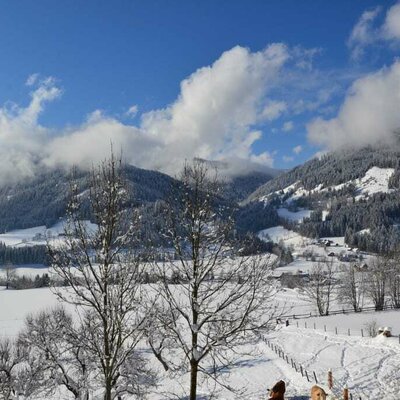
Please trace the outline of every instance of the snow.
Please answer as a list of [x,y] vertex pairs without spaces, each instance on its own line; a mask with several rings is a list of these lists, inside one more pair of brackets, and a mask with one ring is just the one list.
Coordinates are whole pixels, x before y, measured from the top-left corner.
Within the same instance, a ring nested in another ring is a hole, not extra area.
[[311,210],[305,209],[299,209],[299,211],[294,212],[290,211],[286,208],[278,208],[277,212],[280,217],[291,221],[298,222],[302,222],[305,218],[309,218],[311,213]]
[[[25,229],[19,229],[0,234],[0,242],[3,242],[5,245],[15,247],[31,246],[40,245],[45,245],[47,239],[53,239],[57,237],[64,232],[65,222],[63,220],[48,228],[44,225]],[[97,229],[97,225],[94,224],[87,220],[83,221],[89,231],[94,231]]]
[[[352,184],[355,186],[357,194],[356,200],[370,196],[377,193],[389,193],[393,191],[389,187],[389,181],[394,172],[394,168],[381,168],[374,166],[367,171],[364,176],[358,179],[348,181],[337,185],[326,187],[322,184],[317,185],[314,189],[307,190],[302,186],[300,180],[288,186],[281,190],[276,191],[260,198],[259,201],[268,203],[270,196],[278,196],[282,198],[285,195],[290,194],[290,197],[285,200],[285,204],[290,204],[302,197],[310,194],[331,191],[338,191]],[[327,214],[322,218],[324,219]]]
[[[391,326],[394,335],[400,334],[400,309],[382,312],[369,312],[346,314],[291,320],[289,326],[277,325],[275,329],[265,334],[266,338],[279,347],[290,357],[309,371],[315,371],[321,385],[325,387],[328,368],[332,369],[337,393],[346,383],[355,399],[385,398],[385,400],[398,400],[400,389],[400,346],[398,337],[390,338],[379,337],[373,338],[366,337],[367,331],[365,325],[375,319],[378,326]],[[313,384],[296,371],[273,351],[262,339],[241,348],[246,355],[239,356],[233,365],[224,369],[223,374],[229,384],[240,390],[245,389],[246,393],[238,396],[222,388],[218,398],[229,400],[244,398],[251,400],[265,400],[269,397],[267,389],[283,378],[287,386],[286,399],[308,399],[310,389]],[[24,290],[6,290],[0,287],[0,337],[15,337],[23,326],[23,321],[27,314],[60,304],[55,294],[47,288]],[[265,239],[267,235],[276,242],[281,242],[293,248],[294,261],[286,266],[276,268],[275,273],[308,271],[317,263],[319,258],[325,258],[330,251],[338,254],[349,251],[345,246],[343,237],[327,238],[334,244],[326,247],[281,226],[277,226],[259,232],[259,237]],[[174,393],[180,398],[185,398],[182,388],[188,388],[189,373],[172,376],[165,372],[148,350],[147,346],[143,341],[140,345],[150,365],[160,373],[159,386],[149,396],[149,400],[159,400],[167,398],[167,393]],[[315,313],[315,307],[296,289],[283,288],[277,292],[275,299],[286,315]],[[18,269],[18,274],[34,276],[48,271],[47,268],[36,268],[24,267]],[[208,398],[211,388],[201,379],[198,398]],[[35,230],[15,233],[15,237],[21,238],[24,232],[28,238]],[[332,310],[340,310],[343,306],[335,300],[332,304]],[[302,254],[306,252],[313,253],[315,262]],[[194,356],[201,357],[202,349],[196,349]],[[333,257],[334,264],[346,264]],[[192,332],[198,331],[198,326],[192,325]],[[72,306],[66,306],[72,312],[76,312]],[[360,336],[363,328],[364,337]]]
[[386,400],[398,400],[400,389],[400,372],[398,368],[400,360],[400,346],[397,338],[370,338],[331,333],[318,330],[299,328],[292,326],[281,328],[270,335],[271,341],[281,347],[289,357],[293,358],[308,370],[315,371],[319,379],[326,383],[328,369],[332,370],[337,393],[346,385],[355,398],[369,399],[382,398]]
[[322,213],[322,221],[326,221],[326,217],[329,215],[330,211],[328,210],[323,210]]
[[277,226],[263,230],[258,233],[258,237],[264,241],[268,236],[273,242],[278,243],[282,240],[286,246],[292,245],[296,245],[298,246],[307,242],[311,242],[311,240],[293,231],[287,229],[282,226]]
[[368,228],[361,230],[357,232],[356,233],[360,235],[370,234],[370,229]]
[[362,178],[357,179],[345,182],[337,185],[322,189],[321,191],[338,191],[352,184],[355,186],[357,195],[356,200],[366,197],[370,196],[377,193],[388,193],[392,191],[392,189],[389,189],[389,180],[394,172],[394,168],[380,168],[374,166],[368,170]]
[[384,193],[388,193],[392,191],[389,187],[389,180],[394,172],[394,168],[383,168],[373,167],[367,171],[364,177],[359,179],[355,180],[355,184],[359,193],[359,196],[369,196],[380,192]]
[[56,306],[58,304],[58,300],[49,288],[18,290],[7,290],[3,287],[0,287],[0,302],[1,306],[0,315],[0,337],[11,337],[17,335],[21,328],[22,328],[25,317],[30,313],[38,312],[38,311]]
[[[392,326],[396,336],[400,331],[400,311],[385,311],[387,312],[349,314],[290,321],[289,328],[279,324],[276,329],[267,334],[266,338],[279,347],[290,357],[310,372],[314,370],[322,386],[326,386],[327,369],[332,368],[335,383],[338,390],[346,384],[353,395],[362,396],[363,400],[383,397],[387,400],[397,400],[400,389],[400,346],[397,338],[378,338],[361,337],[362,327],[366,335],[365,323],[375,318],[378,326]],[[223,375],[234,388],[248,390],[244,396],[249,400],[267,399],[267,389],[273,386],[276,381],[283,379],[287,386],[286,399],[307,399],[312,384],[270,349],[264,341],[260,341],[244,346],[240,349],[248,355],[240,356],[233,365],[225,369]],[[56,297],[48,288],[16,291],[0,289],[0,335],[8,337],[16,335],[22,326],[24,318],[29,313],[54,306],[59,303]],[[159,387],[149,396],[150,400],[162,400],[167,392],[181,393],[183,387],[187,387],[189,379],[188,373],[178,376],[171,376],[162,370],[156,360],[147,352],[149,363],[160,372]],[[284,302],[288,306],[294,305],[298,311],[306,312],[310,305],[300,298],[296,290],[285,289],[278,293],[277,300]],[[219,398],[228,400],[237,398],[237,396],[222,388]],[[206,396],[210,389],[205,382],[200,381],[200,394]],[[335,326],[340,328],[337,336],[334,330]],[[303,328],[306,320],[308,328]],[[346,331],[350,328],[351,336]],[[315,321],[316,329],[312,329]]]
[[42,275],[46,273],[49,273],[49,269],[48,267],[44,267],[41,265],[39,266],[34,267],[22,266],[24,267],[17,266],[15,269],[17,276],[24,276],[33,278],[37,275],[41,276]]

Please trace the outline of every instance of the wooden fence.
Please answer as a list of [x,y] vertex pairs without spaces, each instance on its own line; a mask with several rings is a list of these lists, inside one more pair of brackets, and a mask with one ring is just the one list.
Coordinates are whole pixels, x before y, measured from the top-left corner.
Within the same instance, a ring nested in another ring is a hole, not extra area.
[[349,392],[348,386],[344,386],[339,382],[334,379],[333,374],[330,369],[326,375],[327,379],[325,380],[319,376],[317,374],[314,370],[308,370],[298,362],[294,359],[286,354],[282,348],[273,343],[268,339],[263,337],[263,340],[269,348],[277,354],[281,358],[292,368],[304,378],[309,382],[313,384],[318,384],[323,385],[329,388],[333,394],[337,399],[350,400],[362,400],[362,396]]
[[384,305],[382,310],[376,310],[374,306],[364,307],[360,308],[359,311],[356,311],[352,308],[351,308],[329,311],[329,315],[321,315],[318,313],[313,312],[298,314],[288,314],[280,316],[280,320],[302,319],[306,318],[321,317],[342,314],[350,314],[354,313],[356,314],[364,312],[377,312],[382,311],[391,310],[395,309],[400,311],[400,309],[395,307],[392,305]]

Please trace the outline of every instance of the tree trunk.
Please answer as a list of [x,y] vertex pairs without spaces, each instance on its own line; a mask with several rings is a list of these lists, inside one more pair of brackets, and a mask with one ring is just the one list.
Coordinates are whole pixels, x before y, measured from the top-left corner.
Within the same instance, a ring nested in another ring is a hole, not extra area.
[[106,384],[104,396],[104,400],[112,400],[112,389],[113,385],[112,384],[112,380],[109,376],[108,378],[106,378],[105,384]]
[[197,388],[197,384],[198,366],[198,362],[193,359],[192,359],[190,363],[191,365],[190,385],[190,400],[196,400]]

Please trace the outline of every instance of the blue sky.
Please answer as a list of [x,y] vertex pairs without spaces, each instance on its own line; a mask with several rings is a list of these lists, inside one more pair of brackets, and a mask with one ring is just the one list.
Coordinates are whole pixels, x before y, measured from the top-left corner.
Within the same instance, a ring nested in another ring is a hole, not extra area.
[[400,33],[395,26],[400,20],[400,7],[396,1],[342,0],[332,2],[284,0],[256,1],[34,1],[0,1],[0,144],[6,155],[0,179],[6,179],[17,170],[23,177],[34,174],[38,166],[84,164],[102,158],[110,141],[123,148],[130,162],[148,168],[157,168],[173,174],[181,160],[192,156],[249,161],[281,168],[289,168],[304,161],[318,152],[356,144],[372,144],[391,135],[385,131],[395,129],[400,122],[392,115],[374,125],[379,135],[369,132],[365,121],[353,122],[377,106],[364,100],[380,86],[380,72],[388,89],[375,101],[385,109],[388,102],[396,101],[397,67],[396,58],[399,54]]

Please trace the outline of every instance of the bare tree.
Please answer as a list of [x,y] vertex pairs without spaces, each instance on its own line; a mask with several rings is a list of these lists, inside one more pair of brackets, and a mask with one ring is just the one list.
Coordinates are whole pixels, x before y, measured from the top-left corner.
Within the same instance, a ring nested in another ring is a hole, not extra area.
[[339,293],[340,299],[346,304],[350,304],[353,308],[355,312],[360,312],[363,305],[365,293],[366,281],[366,275],[365,271],[358,269],[356,265],[341,265],[340,270],[341,274],[340,275],[341,280],[340,284]]
[[248,257],[237,257],[239,250],[234,237],[234,223],[230,210],[224,206],[220,196],[221,187],[218,181],[218,176],[199,160],[185,165],[181,177],[181,184],[174,187],[166,208],[166,235],[175,253],[170,262],[160,263],[155,261],[154,269],[158,274],[159,283],[152,285],[158,297],[157,307],[152,312],[155,322],[149,336],[151,347],[165,369],[175,370],[181,366],[185,371],[190,371],[189,396],[191,400],[196,399],[199,374],[215,383],[226,385],[220,378],[222,369],[234,363],[234,350],[238,350],[240,345],[248,342],[269,329],[276,310],[271,298],[275,293],[273,284],[269,278],[272,264],[271,258],[267,255]]
[[366,294],[373,302],[376,310],[383,310],[385,305],[385,297],[387,289],[388,278],[389,276],[388,271],[390,268],[390,263],[388,263],[388,259],[384,257],[375,257],[369,264],[368,272],[368,276],[366,288]]
[[394,308],[400,308],[400,264],[399,266],[400,257],[398,252],[397,252],[388,259],[388,275],[389,273],[388,281],[387,290]]
[[4,275],[5,285],[6,285],[6,289],[9,289],[10,285],[13,283],[17,276],[17,274],[16,269],[14,265],[10,263],[7,263],[1,268]]
[[334,265],[332,260],[326,259],[322,261],[318,261],[317,265],[314,264],[310,272],[310,281],[302,287],[303,292],[306,296],[316,307],[319,315],[329,315],[330,306],[333,299],[334,290],[336,285],[336,279],[334,278],[335,270]]
[[139,228],[139,221],[135,214],[127,210],[127,189],[123,178],[121,161],[112,156],[98,168],[92,170],[88,184],[89,190],[87,195],[94,226],[83,222],[81,210],[85,200],[84,193],[81,193],[77,184],[71,182],[71,198],[68,209],[68,222],[65,229],[65,239],[62,244],[49,245],[49,252],[55,274],[70,287],[66,289],[55,288],[57,295],[63,300],[82,307],[86,310],[82,319],[85,334],[81,339],[85,351],[92,356],[100,372],[99,376],[104,392],[104,400],[110,400],[116,396],[124,365],[132,356],[143,335],[146,317],[143,307],[143,291],[140,283],[142,278],[142,267],[136,239]]
[[30,349],[18,341],[7,339],[0,339],[0,397],[5,400],[14,399],[23,396],[27,398],[41,391],[41,386],[43,382],[43,370],[41,366],[41,359],[31,355]]
[[83,329],[75,329],[71,316],[62,307],[58,307],[52,310],[39,312],[37,315],[29,315],[26,319],[24,328],[18,338],[19,343],[30,349],[34,356],[41,360],[40,366],[45,377],[42,384],[42,391],[49,395],[53,394],[58,389],[60,385],[65,387],[76,399],[85,400],[89,399],[89,389],[90,387],[89,374],[93,366],[93,361],[82,344],[81,339],[83,335]]

